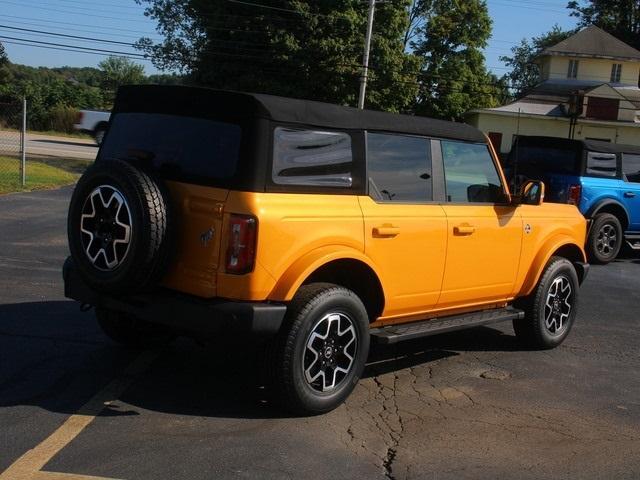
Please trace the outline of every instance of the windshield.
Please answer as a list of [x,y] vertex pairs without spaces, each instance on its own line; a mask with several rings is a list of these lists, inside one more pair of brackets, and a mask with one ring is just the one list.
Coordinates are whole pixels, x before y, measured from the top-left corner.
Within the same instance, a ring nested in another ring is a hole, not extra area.
[[151,113],[119,113],[114,116],[104,143],[100,152],[100,158],[104,160],[119,158],[141,163],[169,178],[186,180],[191,179],[216,182],[234,177],[238,168],[240,153],[242,130],[239,125],[215,120],[174,115]]

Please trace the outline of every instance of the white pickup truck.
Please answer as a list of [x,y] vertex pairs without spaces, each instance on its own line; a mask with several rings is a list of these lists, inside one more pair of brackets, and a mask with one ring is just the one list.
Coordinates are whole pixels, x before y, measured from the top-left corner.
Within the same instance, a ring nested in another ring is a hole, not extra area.
[[110,116],[110,112],[105,111],[87,110],[81,110],[78,115],[77,121],[74,125],[75,129],[89,134],[93,136],[98,146],[102,144],[105,133],[107,130]]

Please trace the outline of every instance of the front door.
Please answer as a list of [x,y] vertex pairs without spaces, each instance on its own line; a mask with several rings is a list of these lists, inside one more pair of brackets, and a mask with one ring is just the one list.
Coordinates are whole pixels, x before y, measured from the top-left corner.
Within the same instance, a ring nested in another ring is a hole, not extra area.
[[486,145],[447,141],[441,141],[445,180],[445,203],[443,207],[447,218],[447,257],[442,289],[438,308],[455,308],[502,302],[512,295],[518,270],[523,232],[522,220],[515,207],[505,204],[506,196],[494,161]]

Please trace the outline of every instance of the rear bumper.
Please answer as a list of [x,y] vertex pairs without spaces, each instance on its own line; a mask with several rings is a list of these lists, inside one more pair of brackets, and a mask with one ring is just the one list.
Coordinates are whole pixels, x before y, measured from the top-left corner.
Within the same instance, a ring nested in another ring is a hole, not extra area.
[[65,296],[85,304],[126,313],[150,322],[167,325],[182,331],[208,335],[245,334],[257,337],[267,337],[275,335],[280,329],[286,312],[286,306],[282,304],[275,304],[264,302],[241,302],[218,299],[204,299],[165,289],[150,293],[127,296],[114,296],[96,292],[81,279],[76,270],[72,260],[68,257],[63,268],[63,274],[65,289]]

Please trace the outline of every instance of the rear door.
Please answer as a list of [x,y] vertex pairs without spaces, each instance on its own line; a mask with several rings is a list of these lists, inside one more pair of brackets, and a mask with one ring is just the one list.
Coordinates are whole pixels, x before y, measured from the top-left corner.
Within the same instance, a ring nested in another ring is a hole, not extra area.
[[383,282],[386,294],[385,317],[419,313],[432,309],[436,304],[440,295],[446,250],[446,219],[443,208],[433,201],[433,174],[431,162],[431,141],[426,138],[393,134],[367,133],[367,163],[369,187],[369,196],[360,198],[365,228],[365,253],[376,263],[383,275]]
[[501,302],[512,295],[519,265],[523,232],[522,220],[516,208],[505,203],[506,198],[501,180],[487,145],[443,140],[441,144],[446,188],[444,210],[447,217],[447,256],[442,289],[437,308],[454,308]]
[[216,274],[220,261],[220,251],[223,213],[229,190],[238,184],[242,170],[240,161],[243,126],[235,122],[168,114],[141,112],[124,112],[114,114],[107,137],[99,153],[98,161],[108,161],[115,158],[124,159],[163,179],[171,192],[176,246],[173,250],[173,260],[163,281],[164,285],[179,291],[204,297],[214,297],[216,293]]

